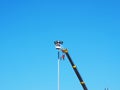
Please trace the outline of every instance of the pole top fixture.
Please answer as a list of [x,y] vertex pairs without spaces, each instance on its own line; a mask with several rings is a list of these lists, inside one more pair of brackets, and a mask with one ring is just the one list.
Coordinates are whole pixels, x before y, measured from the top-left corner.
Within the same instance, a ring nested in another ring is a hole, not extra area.
[[61,45],[63,44],[63,41],[57,40],[58,41],[54,41],[54,42],[56,49],[59,49],[57,50],[61,49]]

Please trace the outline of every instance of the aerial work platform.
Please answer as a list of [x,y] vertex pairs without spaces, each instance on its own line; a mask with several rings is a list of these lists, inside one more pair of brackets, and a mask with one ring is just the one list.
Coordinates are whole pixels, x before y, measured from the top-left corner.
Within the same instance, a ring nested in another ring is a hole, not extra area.
[[59,70],[60,72],[59,67],[60,55],[59,54],[61,50],[67,57],[75,73],[77,77],[80,82],[81,86],[82,84],[83,90],[88,90],[86,85],[81,76],[78,70],[76,65],[74,63],[68,52],[68,49],[62,47],[63,43],[63,41],[57,40],[58,41],[54,41],[55,47],[58,51],[58,86],[58,90],[60,90],[60,85],[59,84],[60,84],[59,80],[60,82],[59,77],[59,72],[60,74]]

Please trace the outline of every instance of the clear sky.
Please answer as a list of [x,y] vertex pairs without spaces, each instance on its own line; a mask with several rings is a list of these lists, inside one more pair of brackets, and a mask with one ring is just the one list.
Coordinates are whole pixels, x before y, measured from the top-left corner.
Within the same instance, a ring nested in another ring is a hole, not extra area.
[[[85,82],[89,90],[104,90],[104,88],[109,88],[109,90],[120,90],[120,1],[118,0],[58,0],[1,0],[0,3],[0,90],[57,90],[57,52],[54,46],[54,40],[64,40],[64,47],[68,49],[71,56]],[[83,90],[67,58],[65,60],[60,62],[61,76],[60,81],[61,79],[61,90]]]

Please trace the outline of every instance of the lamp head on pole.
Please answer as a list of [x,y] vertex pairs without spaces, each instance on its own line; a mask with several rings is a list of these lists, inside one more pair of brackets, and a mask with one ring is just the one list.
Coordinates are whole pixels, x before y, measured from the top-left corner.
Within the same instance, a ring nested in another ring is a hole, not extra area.
[[58,41],[54,41],[54,43],[57,50],[58,48],[58,50],[62,48],[61,45],[62,47],[63,41],[57,40]]

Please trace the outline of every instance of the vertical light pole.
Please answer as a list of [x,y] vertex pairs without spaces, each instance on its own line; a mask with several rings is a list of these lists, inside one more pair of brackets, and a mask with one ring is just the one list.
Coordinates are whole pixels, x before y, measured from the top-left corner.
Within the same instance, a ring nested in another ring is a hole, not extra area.
[[55,46],[58,51],[58,90],[60,90],[60,54],[61,46],[63,43],[63,41],[54,41]]
[[58,90],[60,90],[60,59],[59,54],[60,52],[58,50]]

